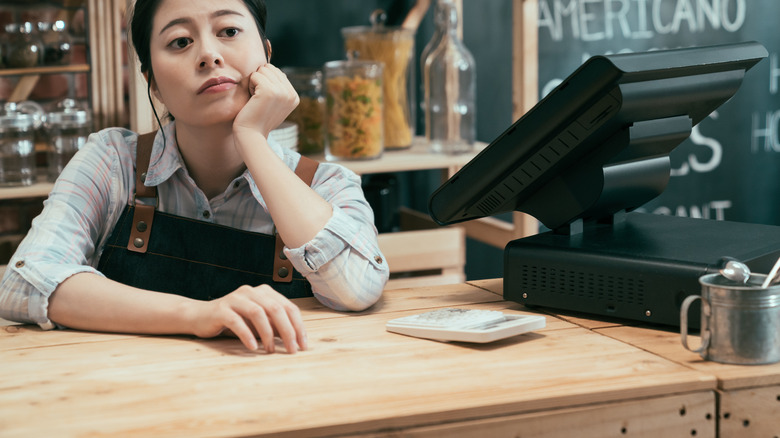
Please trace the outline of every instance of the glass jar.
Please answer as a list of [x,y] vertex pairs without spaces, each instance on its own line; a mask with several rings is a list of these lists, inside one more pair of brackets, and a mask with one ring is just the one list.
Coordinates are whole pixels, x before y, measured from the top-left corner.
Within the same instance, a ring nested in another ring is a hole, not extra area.
[[286,119],[298,125],[298,151],[302,154],[316,154],[324,151],[325,133],[325,99],[323,91],[323,74],[320,69],[299,67],[282,69],[299,95],[300,103]]
[[381,157],[384,149],[383,94],[382,80],[383,65],[375,62],[348,60],[327,62],[324,67],[326,98],[326,156],[327,160],[350,159],[368,159]]
[[89,111],[79,107],[74,99],[64,99],[58,106],[57,110],[46,114],[46,127],[49,138],[49,146],[47,156],[47,177],[49,181],[55,181],[66,165],[86,142],[91,130],[91,115]]
[[33,26],[29,21],[21,24],[11,24],[6,26],[6,30],[9,34],[7,50],[7,63],[9,68],[28,68],[38,66],[42,61],[43,44]]
[[376,10],[371,17],[372,26],[360,26],[343,28],[341,32],[345,41],[345,50],[357,60],[381,62],[384,66],[383,86],[384,98],[384,109],[385,149],[390,150],[411,147],[414,133],[416,106],[415,92],[414,43],[414,31],[398,27],[386,27],[384,23],[386,16],[382,10]]
[[35,131],[42,123],[43,110],[37,103],[29,101],[20,103],[8,102],[4,105],[2,114],[0,114],[0,186],[22,186],[31,185],[35,180]]
[[442,10],[436,14],[442,14],[442,18],[437,24],[447,28],[442,31],[442,37],[438,44],[429,54],[423,67],[424,74],[425,122],[426,138],[429,142],[432,151],[453,154],[463,153],[471,151],[476,140],[476,70],[474,58],[458,37],[458,15],[456,7],[451,0],[438,0],[436,7]]
[[71,52],[71,39],[67,31],[65,21],[58,20],[53,23],[43,22],[38,22],[38,27],[43,45],[43,64],[48,65],[66,65],[70,64]]

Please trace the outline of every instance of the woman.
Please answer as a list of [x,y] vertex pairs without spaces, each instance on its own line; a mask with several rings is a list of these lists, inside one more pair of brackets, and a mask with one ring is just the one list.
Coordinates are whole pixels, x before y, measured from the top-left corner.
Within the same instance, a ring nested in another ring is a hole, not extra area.
[[[263,0],[136,0],[131,21],[131,36],[151,93],[164,103],[173,119],[152,138],[116,128],[96,132],[61,174],[41,213],[10,262],[0,288],[0,317],[38,324],[45,329],[60,326],[86,330],[154,334],[192,334],[204,338],[232,332],[250,350],[258,349],[258,337],[266,352],[274,352],[274,336],[280,337],[288,353],[307,348],[306,335],[299,309],[271,282],[258,286],[236,285],[227,291],[213,291],[209,280],[222,274],[196,276],[213,265],[210,259],[201,260],[172,283],[179,288],[161,293],[156,286],[179,272],[160,265],[191,256],[176,254],[150,263],[144,260],[157,254],[152,245],[180,246],[170,236],[177,230],[211,225],[210,231],[184,231],[183,241],[195,242],[194,256],[210,257],[214,252],[240,260],[250,255],[235,249],[256,235],[265,243],[275,230],[285,245],[280,259],[287,259],[309,282],[312,294],[324,304],[338,310],[363,310],[378,300],[389,273],[376,243],[373,215],[362,194],[359,177],[340,166],[324,163],[315,169],[311,188],[293,171],[306,161],[296,153],[268,143],[268,133],[282,122],[298,103],[298,97],[283,73],[268,62],[271,48],[264,35],[266,12]],[[232,243],[224,243],[221,236],[205,247],[197,247],[201,238],[225,232],[231,235]],[[125,251],[122,233],[148,233],[131,239]],[[151,210],[152,218],[137,221],[134,213]],[[273,248],[263,257],[274,259]]]

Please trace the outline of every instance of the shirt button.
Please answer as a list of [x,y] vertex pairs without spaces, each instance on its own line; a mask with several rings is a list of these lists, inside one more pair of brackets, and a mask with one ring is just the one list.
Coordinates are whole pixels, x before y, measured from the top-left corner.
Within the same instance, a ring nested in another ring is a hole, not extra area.
[[375,262],[382,265],[383,261],[382,257],[377,255],[377,256],[374,257]]
[[23,260],[20,260],[16,262],[15,265],[16,268],[20,268],[24,267],[25,263]]
[[207,218],[207,220],[210,216],[210,212],[208,210],[204,210],[202,214],[204,218]]
[[236,181],[233,185],[233,187],[237,189],[240,185],[240,181]]

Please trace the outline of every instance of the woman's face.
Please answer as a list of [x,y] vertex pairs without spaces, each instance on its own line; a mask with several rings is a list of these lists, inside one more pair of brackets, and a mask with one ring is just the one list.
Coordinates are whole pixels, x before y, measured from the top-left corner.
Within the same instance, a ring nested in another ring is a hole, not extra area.
[[254,18],[241,0],[162,0],[154,19],[150,44],[153,77],[152,88],[179,124],[202,125],[231,122],[249,99],[248,84],[249,75],[267,62],[264,46]]

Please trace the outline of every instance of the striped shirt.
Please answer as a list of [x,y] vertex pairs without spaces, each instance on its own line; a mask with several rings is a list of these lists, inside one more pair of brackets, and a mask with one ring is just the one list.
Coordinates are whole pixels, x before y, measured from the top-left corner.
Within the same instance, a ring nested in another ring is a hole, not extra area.
[[[47,317],[48,299],[58,285],[72,275],[83,272],[99,273],[96,268],[105,244],[125,206],[132,201],[135,185],[135,162],[137,134],[122,128],[109,128],[93,134],[60,175],[44,205],[42,213],[34,219],[30,230],[11,259],[0,286],[0,318],[40,325],[44,330],[56,327]],[[337,310],[363,310],[378,300],[390,273],[378,247],[372,211],[364,197],[358,176],[342,166],[331,163],[320,163],[311,187],[333,206],[333,214],[323,229],[309,242],[298,248],[285,248],[285,252],[295,268],[309,280],[316,298],[325,305]],[[254,232],[273,234],[274,225],[262,196],[248,170],[234,180],[223,193],[209,200],[189,175],[175,141],[175,121],[164,127],[155,139],[146,181],[158,188],[159,210],[176,215]],[[271,148],[293,170],[301,155],[271,142]]]

